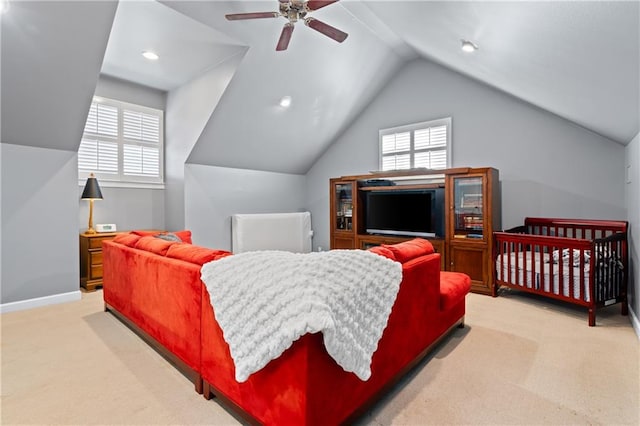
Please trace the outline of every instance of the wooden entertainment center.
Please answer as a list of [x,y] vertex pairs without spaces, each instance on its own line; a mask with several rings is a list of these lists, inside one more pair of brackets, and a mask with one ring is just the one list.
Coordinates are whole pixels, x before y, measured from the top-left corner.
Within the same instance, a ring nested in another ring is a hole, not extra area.
[[391,172],[378,172],[365,175],[344,176],[330,179],[330,243],[332,249],[365,249],[375,245],[396,243],[416,237],[412,235],[394,235],[392,230],[383,234],[367,231],[367,194],[378,191],[389,193],[418,190],[430,190],[438,188],[444,191],[444,202],[438,208],[443,217],[443,230],[440,235],[422,237],[431,241],[436,251],[441,254],[443,270],[467,273],[472,278],[472,292],[491,294],[495,271],[492,258],[493,242],[493,232],[501,230],[501,207],[498,170],[491,168],[453,168],[442,170],[415,169]]

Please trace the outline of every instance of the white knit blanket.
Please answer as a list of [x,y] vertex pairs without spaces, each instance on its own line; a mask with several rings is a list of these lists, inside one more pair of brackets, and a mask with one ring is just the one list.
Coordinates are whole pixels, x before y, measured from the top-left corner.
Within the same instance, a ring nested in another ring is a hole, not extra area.
[[235,377],[238,382],[245,382],[249,376],[280,356],[293,342],[306,333],[322,332],[326,350],[345,371],[353,372],[362,380],[369,379],[371,359],[381,337],[397,295],[402,276],[401,264],[367,251],[359,250],[333,250],[303,254],[278,251],[261,251],[241,253],[204,264],[201,270],[201,277],[209,292],[215,317],[222,330],[235,364]]

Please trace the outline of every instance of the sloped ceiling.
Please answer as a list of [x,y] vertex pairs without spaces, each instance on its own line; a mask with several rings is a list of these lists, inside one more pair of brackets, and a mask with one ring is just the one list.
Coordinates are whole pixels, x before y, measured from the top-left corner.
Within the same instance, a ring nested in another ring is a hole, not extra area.
[[[283,18],[228,22],[224,18],[225,13],[276,10],[278,1],[141,1],[156,8],[154,12],[134,11],[138,21],[116,18],[102,72],[163,90],[171,90],[207,69],[214,67],[239,50],[249,49],[190,156],[189,162],[302,174],[361,111],[402,64],[416,56],[432,60],[574,122],[619,143],[626,144],[639,132],[640,2],[558,2],[494,2],[372,1],[344,0],[314,12],[314,16],[349,33],[349,38],[340,45],[298,22],[287,52],[273,50],[284,22]],[[10,12],[2,17],[2,142],[76,150],[110,33],[117,2],[70,1],[13,2]],[[167,49],[151,73],[136,55],[152,44],[168,38],[158,27],[166,30],[170,41],[159,43]],[[461,38],[472,40],[481,48],[470,56],[459,49]],[[144,23],[164,22],[169,13],[185,18],[151,28]],[[284,110],[276,104],[285,94],[294,98],[291,108]],[[123,1],[120,6],[134,10],[138,2]],[[199,59],[184,55],[205,52]]]
[[[189,162],[295,173],[304,173],[315,160],[403,63],[417,56],[439,63],[553,113],[621,144],[626,144],[638,133],[640,125],[640,11],[639,2],[495,2],[371,1],[343,0],[314,12],[314,16],[349,33],[349,37],[341,46],[297,23],[289,49],[285,52],[275,52],[274,47],[284,22],[283,18],[228,22],[222,17],[227,13],[276,10],[277,2],[162,2],[170,7],[246,44],[250,49],[189,158]],[[461,39],[469,39],[481,48],[471,55],[460,51]],[[286,111],[278,107],[277,102],[284,95],[293,96],[293,106]]]
[[[281,18],[231,22],[224,20],[224,13],[271,10],[277,2],[179,2],[165,3],[186,15],[196,17],[209,26],[232,35],[250,47],[210,120],[189,157],[188,162],[220,166],[301,174],[305,173],[340,132],[348,125],[385,83],[401,63],[401,58],[344,8],[334,5],[315,11],[313,16],[349,33],[347,42],[339,44],[299,22],[295,27],[289,49],[283,52],[275,52],[275,46],[285,21]],[[291,108],[282,108],[278,103],[283,96],[290,96],[292,100]]]
[[[421,55],[545,109],[615,141],[626,144],[638,133],[640,116],[640,1],[528,1],[495,2],[491,1],[451,2],[416,1],[412,2],[382,2],[373,1],[364,3],[399,36]],[[480,47],[473,55],[464,55],[460,48],[460,38],[472,40]]]
[[[121,1],[118,7],[101,72],[103,74],[165,91],[170,91],[201,75],[209,69],[242,52],[247,49],[235,40],[212,28],[173,10],[158,2],[157,1]],[[144,59],[141,54],[144,50],[151,50],[161,57],[157,62]]]
[[12,3],[8,13],[2,15],[1,32],[1,136],[4,143],[74,151],[78,149],[88,111],[100,70],[116,8],[116,2],[29,2]]

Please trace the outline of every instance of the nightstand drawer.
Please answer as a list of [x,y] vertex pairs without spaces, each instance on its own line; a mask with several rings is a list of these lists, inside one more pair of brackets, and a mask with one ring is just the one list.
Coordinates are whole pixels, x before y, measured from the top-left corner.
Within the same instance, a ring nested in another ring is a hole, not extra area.
[[104,265],[101,264],[97,265],[91,265],[90,270],[90,275],[89,279],[93,280],[102,278],[103,274],[103,266]]
[[90,264],[91,266],[100,265],[102,264],[103,255],[102,251],[95,251],[91,252],[90,250],[89,254],[90,260]]
[[104,237],[94,237],[89,239],[89,249],[101,249],[102,247],[102,242],[105,240],[109,240],[113,239],[113,236],[106,236]]

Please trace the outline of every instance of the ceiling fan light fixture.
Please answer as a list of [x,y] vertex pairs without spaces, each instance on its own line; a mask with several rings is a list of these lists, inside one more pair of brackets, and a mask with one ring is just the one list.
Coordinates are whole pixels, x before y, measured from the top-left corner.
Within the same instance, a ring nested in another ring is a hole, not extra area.
[[462,43],[461,47],[463,51],[470,53],[475,51],[478,50],[478,46],[474,43],[468,40],[467,40],[462,39],[461,42]]
[[155,52],[151,51],[143,51],[142,54],[143,57],[149,60],[154,61],[159,59],[159,57]]
[[283,96],[280,101],[279,104],[281,107],[286,108],[290,107],[292,100],[291,96]]

